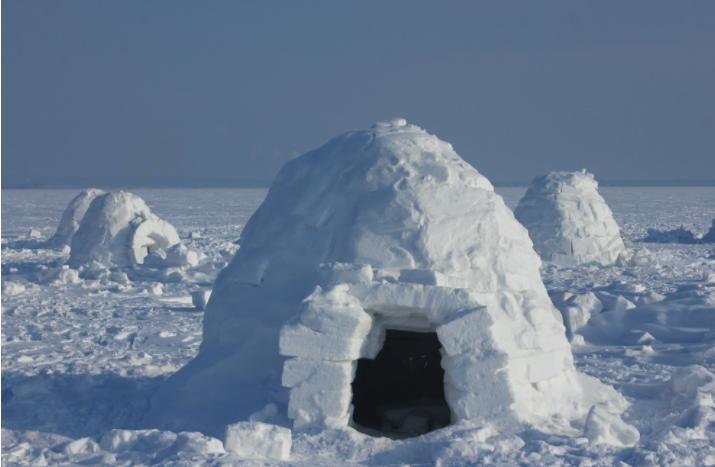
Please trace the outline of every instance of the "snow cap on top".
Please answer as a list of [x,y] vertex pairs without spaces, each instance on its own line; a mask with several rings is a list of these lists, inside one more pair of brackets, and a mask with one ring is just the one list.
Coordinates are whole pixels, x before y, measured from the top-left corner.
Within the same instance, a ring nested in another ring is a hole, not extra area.
[[598,184],[593,174],[583,170],[575,172],[552,172],[534,179],[515,210],[514,215],[527,229],[537,251],[543,260],[561,266],[571,266],[591,262],[607,265],[614,263],[625,250],[618,226],[609,207],[598,191]]

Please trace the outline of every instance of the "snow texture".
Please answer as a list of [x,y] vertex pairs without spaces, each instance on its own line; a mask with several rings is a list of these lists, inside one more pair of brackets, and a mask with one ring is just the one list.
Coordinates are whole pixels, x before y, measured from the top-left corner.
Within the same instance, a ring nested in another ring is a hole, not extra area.
[[488,180],[458,156],[451,145],[400,118],[336,137],[325,145],[286,164],[276,178],[266,198],[243,230],[238,253],[218,278],[205,314],[203,340],[197,357],[168,381],[151,402],[155,423],[174,429],[194,428],[209,433],[219,433],[225,425],[245,419],[268,404],[277,404],[296,428],[338,429],[350,423],[351,385],[355,360],[374,357],[381,347],[385,329],[436,331],[444,348],[445,387],[454,422],[525,424],[562,432],[581,428],[592,405],[603,402],[615,415],[626,409],[626,401],[611,388],[576,372],[559,313],[551,303],[538,271],[541,263],[525,231]]
[[[51,237],[69,200],[77,194],[74,190],[2,190],[2,465],[273,465],[283,461],[250,459],[225,450],[222,432],[214,434],[160,430],[146,416],[150,398],[168,377],[196,356],[202,337],[202,315],[192,306],[191,291],[207,289],[238,248],[235,241],[244,225],[266,194],[264,189],[146,189],[137,191],[155,211],[174,223],[187,247],[205,257],[197,267],[186,270],[181,282],[132,281],[124,285],[107,279],[79,278],[79,282],[56,280],[69,251],[32,247],[23,242],[31,228]],[[289,465],[307,466],[324,465],[713,465],[715,461],[715,328],[710,317],[715,311],[712,288],[715,278],[712,244],[651,244],[646,248],[639,242],[649,228],[672,229],[682,225],[694,232],[706,232],[715,216],[715,187],[606,187],[601,190],[622,230],[625,243],[634,250],[631,259],[605,268],[592,263],[571,268],[544,266],[540,272],[555,304],[563,311],[570,306],[590,315],[591,322],[576,330],[571,348],[578,370],[616,387],[632,404],[621,418],[641,433],[635,446],[626,448],[590,442],[583,428],[566,435],[536,428],[460,422],[419,437],[398,440],[368,436],[349,428],[316,431],[293,430]],[[345,263],[320,269],[327,290],[341,282],[423,280],[443,285],[448,276],[417,271],[401,274]],[[287,426],[286,403],[267,404],[250,415],[249,420]],[[526,187],[505,187],[497,189],[510,207],[516,205]],[[300,384],[312,369],[310,365],[292,367],[286,385]],[[603,336],[610,328],[598,318],[615,312],[615,337]],[[337,364],[321,378],[342,377],[352,366]],[[642,327],[649,324],[661,326],[653,335]],[[634,320],[618,318],[634,311]]]
[[617,224],[610,209],[598,191],[598,185],[593,175],[584,170],[579,172],[553,172],[535,179],[532,183],[514,211],[516,217],[528,230],[536,250],[543,260],[559,266],[570,266],[592,262],[604,265],[613,264],[626,250]]

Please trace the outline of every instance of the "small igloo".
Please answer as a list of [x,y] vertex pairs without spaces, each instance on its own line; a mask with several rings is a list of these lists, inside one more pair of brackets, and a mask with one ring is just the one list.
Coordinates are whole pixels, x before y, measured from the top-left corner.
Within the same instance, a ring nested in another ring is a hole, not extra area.
[[184,256],[183,264],[196,263],[195,253],[189,251],[181,245],[179,235],[174,227],[151,212],[143,199],[133,193],[118,191],[105,193],[95,197],[83,217],[79,227],[72,238],[70,256],[68,263],[71,267],[99,265],[103,267],[117,267],[122,268],[142,265],[151,258],[153,265],[160,266],[169,258],[174,266],[177,261],[173,256]]
[[95,188],[89,188],[83,190],[70,201],[62,216],[55,234],[47,241],[47,246],[51,248],[60,248],[70,245],[74,235],[77,231],[82,220],[91,203],[96,197],[105,193],[103,190]]
[[516,219],[526,227],[536,250],[544,261],[560,266],[572,266],[591,262],[607,265],[613,264],[625,250],[618,226],[609,207],[598,191],[598,184],[592,174],[583,170],[576,172],[554,172],[535,178],[514,211]]
[[247,419],[291,424],[294,429],[354,427],[368,434],[402,437],[416,435],[462,421],[529,424],[573,430],[597,402],[617,413],[625,409],[625,401],[610,387],[576,371],[560,316],[552,304],[539,275],[540,261],[526,233],[488,180],[457,155],[451,145],[417,127],[399,119],[340,135],[323,146],[287,163],[278,174],[264,202],[249,220],[241,236],[241,248],[216,281],[204,318],[203,340],[196,358],[166,382],[151,401],[153,423],[175,429],[192,429],[218,435],[231,423]]

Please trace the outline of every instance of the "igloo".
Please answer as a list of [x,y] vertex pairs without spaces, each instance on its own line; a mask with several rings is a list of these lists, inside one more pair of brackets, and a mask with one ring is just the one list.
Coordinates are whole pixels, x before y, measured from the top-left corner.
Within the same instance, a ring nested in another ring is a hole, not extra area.
[[72,238],[77,231],[84,216],[91,203],[96,197],[105,193],[103,190],[95,188],[89,188],[83,190],[70,201],[62,216],[56,232],[47,242],[47,246],[51,248],[60,248],[71,244]]
[[534,179],[514,212],[516,219],[526,227],[536,250],[544,261],[560,266],[572,266],[592,262],[607,265],[613,264],[626,250],[617,224],[610,209],[598,191],[598,184],[592,174],[583,170],[578,172],[554,172]]
[[616,414],[625,409],[625,400],[610,387],[576,371],[560,316],[552,304],[540,277],[540,259],[534,251],[525,228],[520,225],[488,180],[458,156],[451,145],[400,119],[340,135],[323,146],[287,163],[276,177],[267,196],[241,233],[241,248],[217,279],[204,318],[203,340],[196,358],[170,378],[151,400],[152,421],[166,427],[221,434],[226,425],[243,420],[270,421],[300,429],[329,429],[351,426],[366,433],[399,437],[417,435],[446,425],[468,421],[509,424],[520,423],[568,429],[583,422],[590,408],[599,402]]
[[133,267],[144,264],[151,257],[155,266],[160,266],[168,257],[176,264],[175,256],[184,254],[184,264],[192,262],[187,257],[186,247],[181,248],[180,238],[174,227],[151,212],[142,198],[132,193],[119,191],[105,193],[95,197],[83,217],[78,229],[72,238],[70,257],[68,263],[72,267],[99,265],[105,267]]

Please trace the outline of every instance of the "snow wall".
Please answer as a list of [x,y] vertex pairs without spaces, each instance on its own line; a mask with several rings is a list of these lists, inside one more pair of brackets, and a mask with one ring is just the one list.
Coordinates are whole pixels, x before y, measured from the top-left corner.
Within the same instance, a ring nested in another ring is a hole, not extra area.
[[620,230],[609,207],[598,192],[598,185],[593,175],[583,170],[579,172],[554,172],[534,179],[527,191],[515,209],[514,213],[518,221],[527,228],[535,249],[544,261],[560,266],[571,266],[592,262],[607,265],[613,264],[626,250],[620,234]]
[[238,253],[217,279],[205,314],[203,341],[195,359],[168,380],[153,398],[149,416],[151,423],[176,430],[190,429],[220,436],[227,424],[279,409],[271,421],[297,427],[337,428],[350,424],[351,383],[357,358],[373,358],[381,347],[385,329],[436,331],[442,344],[446,395],[454,422],[466,420],[529,424],[567,429],[583,424],[590,408],[598,401],[617,414],[627,404],[613,389],[576,371],[559,313],[552,304],[539,275],[540,261],[526,232],[487,179],[459,157],[450,144],[399,118],[336,137],[325,145],[287,163],[278,174],[266,198],[244,228]]

